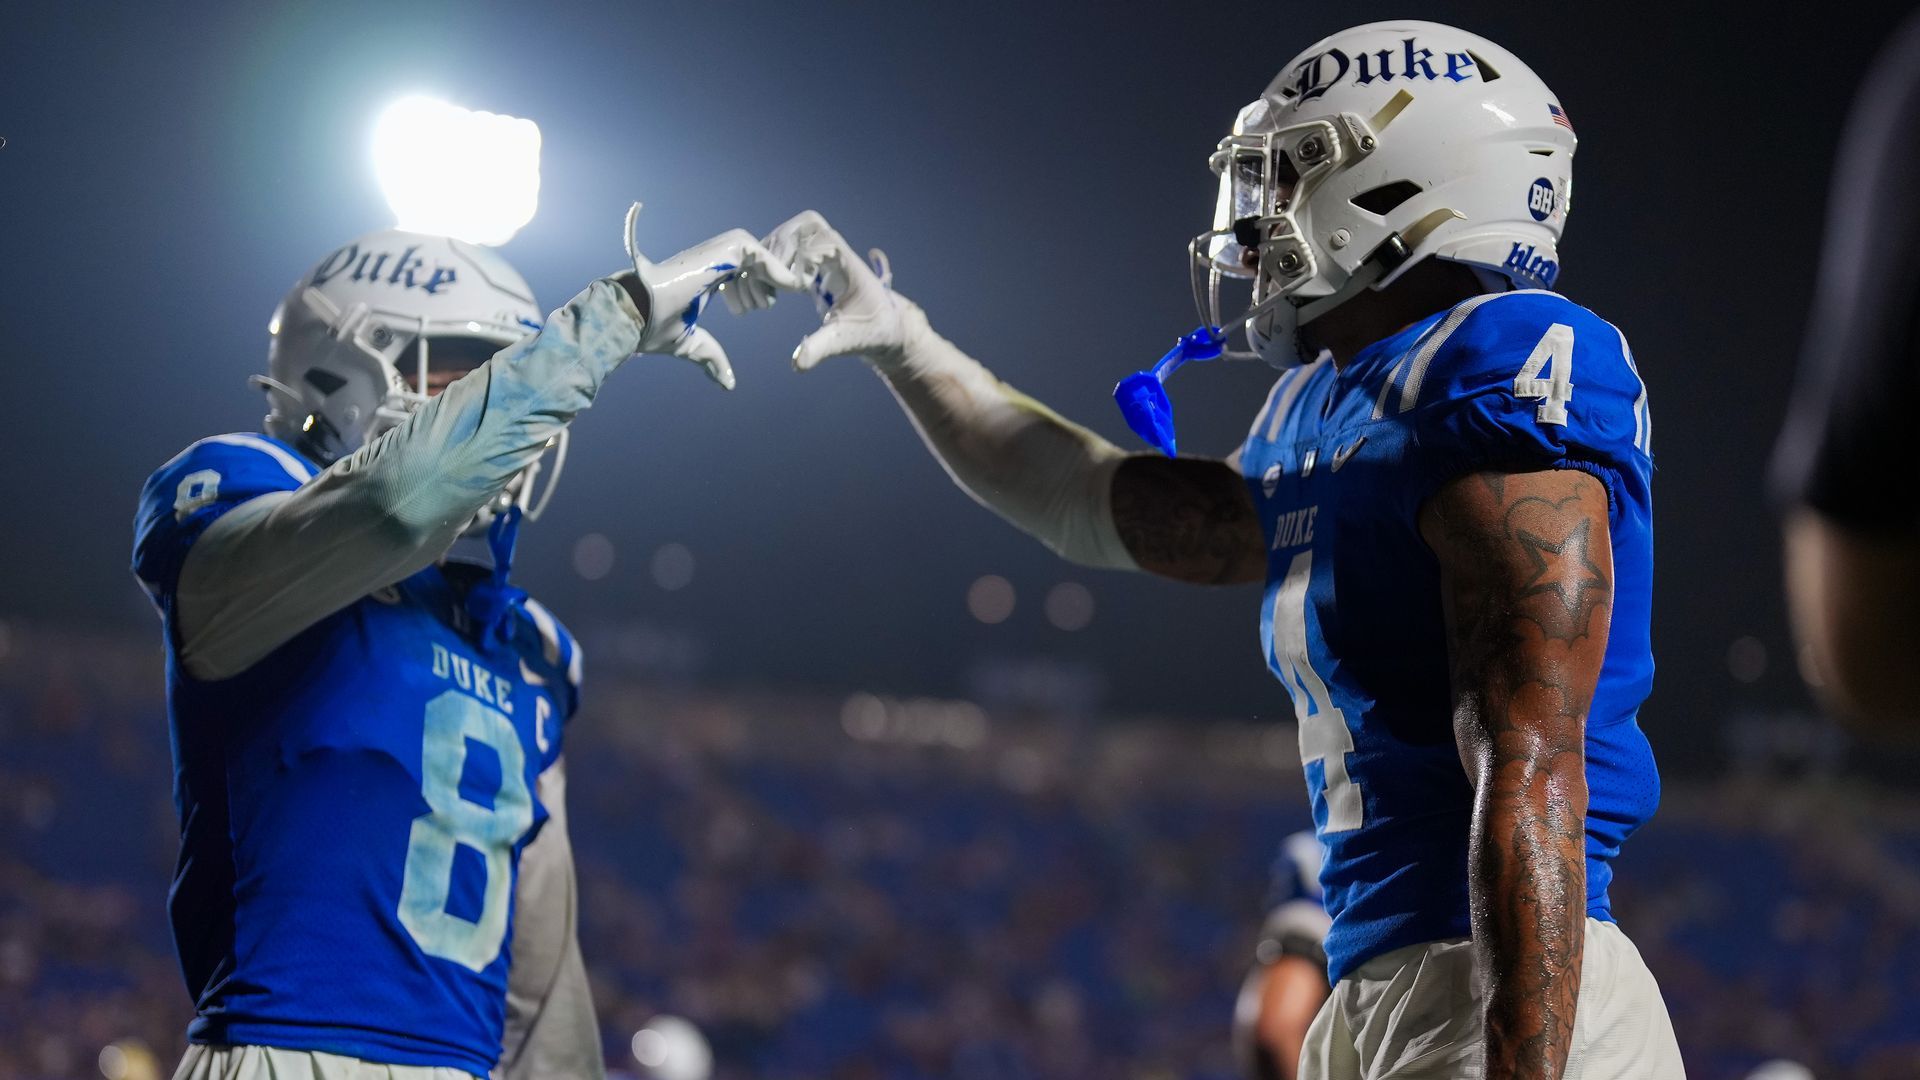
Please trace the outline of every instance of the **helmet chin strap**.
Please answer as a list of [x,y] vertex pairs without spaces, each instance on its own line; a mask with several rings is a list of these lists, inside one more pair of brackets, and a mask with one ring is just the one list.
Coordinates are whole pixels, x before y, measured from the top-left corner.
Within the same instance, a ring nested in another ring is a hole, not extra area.
[[509,580],[521,517],[521,508],[512,506],[493,518],[488,528],[488,542],[494,565],[489,577],[472,585],[465,596],[464,606],[484,641],[490,640],[503,644],[510,643],[513,626],[513,613],[528,597],[526,591],[512,585]]
[[269,412],[263,423],[270,430],[276,426],[289,426],[294,424],[294,415],[284,410],[283,406],[291,404],[295,412],[303,411],[304,403],[296,390],[265,374],[255,374],[248,377],[247,383],[249,387],[264,392],[269,398]]
[[415,391],[423,400],[428,396],[429,351],[428,320],[423,314],[418,321],[418,329],[416,334],[417,356],[417,378],[415,384]]
[[551,471],[547,473],[546,482],[537,499],[533,496],[533,489],[538,482],[543,468],[539,458],[527,468],[523,488],[518,494],[517,503],[525,512],[526,520],[536,521],[541,517],[551,500],[567,460],[570,443],[570,430],[562,427],[548,443],[554,454]]

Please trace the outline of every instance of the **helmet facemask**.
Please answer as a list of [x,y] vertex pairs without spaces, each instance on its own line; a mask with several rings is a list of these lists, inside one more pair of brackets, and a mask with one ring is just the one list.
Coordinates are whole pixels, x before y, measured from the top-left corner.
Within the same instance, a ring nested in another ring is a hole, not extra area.
[[[357,237],[326,256],[285,295],[267,332],[274,335],[265,374],[252,379],[268,395],[267,431],[322,465],[328,466],[402,424],[441,389],[540,327],[540,310],[527,283],[498,253],[450,238],[390,229]],[[567,453],[563,431],[479,513],[467,533],[483,532],[495,515],[515,506],[527,517],[538,517],[550,500]]]
[[[419,316],[409,321],[395,312],[376,312],[360,302],[343,310],[319,288],[305,287],[288,297],[270,325],[275,353],[298,362],[270,364],[285,378],[255,375],[249,382],[269,395],[268,431],[291,443],[310,459],[327,466],[401,425],[447,385],[466,374],[522,336],[512,331],[535,328],[467,323],[450,326]],[[550,440],[539,458],[512,478],[462,530],[463,537],[483,536],[494,517],[516,506],[528,520],[537,519],[549,503],[566,459],[568,435],[564,428]],[[550,452],[553,468],[544,468]]]
[[[445,388],[484,364],[505,346],[495,339],[468,335],[430,335],[423,319],[422,332],[411,338],[410,377],[396,375],[397,388],[389,397],[389,405],[378,413],[378,427],[369,433],[369,441],[406,420]],[[469,538],[483,537],[496,517],[517,506],[526,521],[538,520],[550,502],[567,458],[570,431],[563,426],[548,441],[537,458],[507,481],[507,485],[478,511],[460,535]],[[549,455],[553,461],[550,472],[544,467]],[[544,486],[539,483],[542,472],[547,472]]]
[[[1221,140],[1208,163],[1220,181],[1213,228],[1195,237],[1189,247],[1189,264],[1196,305],[1206,325],[1218,327],[1223,337],[1242,332],[1248,347],[1223,351],[1228,359],[1259,359],[1283,370],[1318,358],[1299,342],[1298,328],[1391,274],[1405,259],[1411,244],[1391,233],[1349,271],[1337,252],[1352,243],[1352,230],[1338,227],[1326,238],[1330,251],[1321,251],[1312,240],[1314,193],[1379,150],[1383,130],[1411,98],[1403,93],[1370,119],[1345,112],[1262,131],[1241,131],[1270,123],[1271,105],[1264,97],[1243,110],[1235,133]],[[1229,281],[1247,282],[1249,305],[1231,320],[1223,316],[1222,285]]]

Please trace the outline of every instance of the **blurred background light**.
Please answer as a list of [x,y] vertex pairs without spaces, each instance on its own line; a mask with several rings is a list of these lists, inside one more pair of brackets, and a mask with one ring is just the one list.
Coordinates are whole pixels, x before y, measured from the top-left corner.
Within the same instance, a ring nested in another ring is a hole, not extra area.
[[1055,628],[1070,632],[1085,629],[1093,620],[1095,606],[1092,594],[1085,586],[1074,582],[1062,582],[1051,589],[1046,597],[1044,605],[1047,618]]
[[944,746],[968,751],[979,746],[989,734],[990,720],[984,708],[970,701],[919,697],[896,699],[861,691],[848,696],[841,709],[841,727],[850,738],[865,742],[880,741],[919,746]]
[[979,621],[990,625],[1003,622],[1012,614],[1016,597],[1014,588],[1006,578],[996,575],[984,575],[973,582],[968,589],[966,602],[969,613]]
[[712,1071],[713,1059],[710,1047],[700,1031],[689,1021],[669,1014],[655,1017],[633,1035],[630,1047],[643,1075],[651,1080],[707,1080]]
[[615,556],[614,546],[609,538],[602,533],[594,532],[583,535],[574,545],[572,560],[575,571],[584,580],[597,581],[606,577],[613,567]]
[[696,562],[689,548],[679,543],[667,543],[655,551],[651,563],[651,573],[656,584],[665,591],[676,591],[692,583]]
[[160,1069],[159,1061],[151,1049],[139,1039],[123,1038],[104,1046],[98,1054],[97,1066],[105,1080],[158,1080]]
[[373,138],[374,173],[400,229],[447,236],[487,245],[504,244],[535,215],[538,200],[541,136],[538,126],[530,120],[467,109],[425,96],[408,96],[388,106],[376,121]]

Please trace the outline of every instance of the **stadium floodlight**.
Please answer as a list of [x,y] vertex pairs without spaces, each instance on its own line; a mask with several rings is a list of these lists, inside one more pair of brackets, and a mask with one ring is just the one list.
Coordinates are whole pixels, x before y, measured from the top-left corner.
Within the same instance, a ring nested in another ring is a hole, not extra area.
[[380,114],[373,131],[373,155],[376,177],[400,229],[448,236],[489,246],[503,244],[534,217],[538,201],[540,132],[532,120],[467,109],[426,96],[410,96],[394,102]]

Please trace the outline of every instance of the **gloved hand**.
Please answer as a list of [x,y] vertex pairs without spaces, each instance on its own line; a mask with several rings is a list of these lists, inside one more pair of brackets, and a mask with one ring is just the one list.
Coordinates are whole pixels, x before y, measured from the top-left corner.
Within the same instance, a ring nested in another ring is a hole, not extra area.
[[875,249],[863,260],[817,212],[806,211],[779,226],[764,241],[766,249],[810,286],[824,325],[802,340],[792,355],[795,368],[803,371],[834,355],[860,355],[881,374],[931,450],[957,483],[976,499],[1068,559],[1085,565],[1132,569],[1138,566],[1117,532],[1110,498],[1113,476],[1125,455],[1099,436],[1073,424],[1000,380],[992,372],[933,331],[920,307],[893,291],[886,255]]
[[883,369],[903,364],[909,343],[928,330],[925,318],[916,305],[892,291],[890,267],[883,251],[874,248],[863,260],[817,211],[807,210],[777,227],[764,241],[767,250],[811,289],[824,326],[802,340],[792,356],[795,369],[807,371],[828,357],[857,354]]
[[636,352],[674,355],[702,365],[714,381],[730,390],[736,381],[724,350],[708,331],[696,323],[715,291],[725,291],[730,308],[736,312],[770,306],[778,289],[801,291],[806,283],[743,229],[734,229],[689,248],[656,265],[639,251],[636,228],[641,203],[635,202],[626,217],[626,247],[635,269],[613,276],[627,290],[647,322]]

